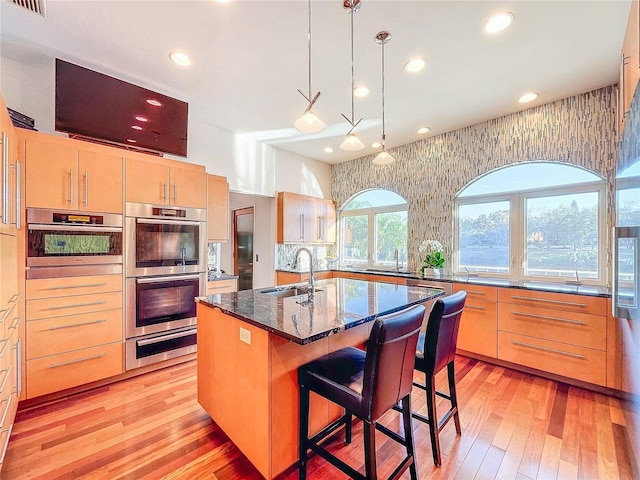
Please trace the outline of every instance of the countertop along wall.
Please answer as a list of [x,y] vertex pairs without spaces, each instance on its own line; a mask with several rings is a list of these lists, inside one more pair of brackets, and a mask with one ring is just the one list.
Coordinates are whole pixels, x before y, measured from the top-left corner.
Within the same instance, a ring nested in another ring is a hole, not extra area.
[[367,189],[380,188],[391,190],[403,196],[408,201],[408,234],[409,270],[416,270],[418,266],[419,245],[425,239],[437,239],[445,246],[445,258],[452,259],[453,220],[452,215],[454,197],[460,190],[477,177],[494,169],[519,162],[541,160],[565,162],[583,167],[600,174],[608,182],[607,217],[609,232],[614,222],[616,127],[616,90],[613,85],[429,138],[389,150],[397,161],[387,166],[372,165],[373,155],[332,166],[332,195],[339,209],[355,194]]

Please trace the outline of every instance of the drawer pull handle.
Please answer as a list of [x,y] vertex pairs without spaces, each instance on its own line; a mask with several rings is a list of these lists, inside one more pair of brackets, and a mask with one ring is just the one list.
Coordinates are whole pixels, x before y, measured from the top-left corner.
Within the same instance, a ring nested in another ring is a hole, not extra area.
[[99,358],[106,356],[106,353],[101,353],[101,354],[70,361],[53,364],[48,367],[49,368],[55,368],[68,365],[82,362]]
[[[11,365],[9,367],[1,372],[0,373],[6,372],[5,375],[5,376],[0,387],[0,392],[4,391],[4,389],[8,380],[10,376]],[[0,426],[1,425],[5,422],[0,422]]]
[[107,284],[103,282],[103,283],[84,284],[80,285],[57,286],[47,288],[46,290],[54,290],[71,289],[78,288],[97,287],[104,286]]
[[9,303],[14,303],[19,299],[20,295],[19,293],[15,293],[17,294],[13,294],[13,295],[9,301]]
[[106,301],[100,301],[98,302],[90,302],[77,304],[58,306],[46,308],[45,310],[57,310],[62,309],[73,308],[89,306],[99,305],[106,304]]
[[468,293],[466,294],[477,295],[485,295],[485,292],[480,291],[476,291],[464,290]]
[[0,464],[4,463],[4,459],[8,445],[9,440],[13,426],[13,424],[11,424],[8,428],[1,430],[0,433],[1,434],[7,433],[2,450],[0,450],[2,454],[0,457]]
[[6,417],[8,413],[11,402],[10,403],[11,397],[10,395],[9,397],[2,401],[6,403],[6,404],[2,417],[2,418],[0,421],[0,425],[3,425],[6,419]]
[[511,343],[515,345],[536,349],[552,353],[568,356],[575,358],[582,359],[587,359],[587,357],[583,355],[558,350],[540,346],[525,343],[512,340]]
[[3,357],[7,347],[9,344],[9,340],[6,339],[1,342],[4,342],[4,345],[2,349],[2,352],[0,352],[0,358],[2,358]]
[[[421,287],[435,289],[442,289],[438,287],[437,286],[419,283],[414,283],[416,284],[410,285],[416,287]],[[351,278],[358,279],[362,277],[360,277],[353,277]]]
[[482,311],[486,310],[485,307],[470,305],[465,305],[465,308],[473,309],[478,310],[482,310]]
[[525,313],[523,312],[512,311],[513,314],[516,315],[540,319],[549,320],[566,323],[585,326],[589,324],[587,322],[567,319],[553,317],[541,315]]
[[20,317],[14,317],[14,322],[8,327],[11,329],[17,329],[20,321]]
[[585,304],[570,302],[554,300],[534,298],[523,296],[511,296],[512,299],[527,300],[527,301],[536,302],[550,303],[555,304],[571,306],[581,307],[583,308],[588,306]]
[[230,286],[228,285],[223,285],[219,286],[216,286],[208,287],[208,290],[217,290],[227,288]]
[[71,328],[76,327],[89,325],[93,324],[104,323],[106,322],[106,319],[101,319],[99,320],[91,321],[72,324],[62,325],[51,327],[47,330],[52,331],[53,331],[61,329]]

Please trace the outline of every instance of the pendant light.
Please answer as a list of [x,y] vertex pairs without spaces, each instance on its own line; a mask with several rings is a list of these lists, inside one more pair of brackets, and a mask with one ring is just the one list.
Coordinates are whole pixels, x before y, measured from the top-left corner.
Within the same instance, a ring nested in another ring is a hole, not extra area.
[[317,133],[323,130],[325,125],[314,113],[311,109],[320,95],[319,91],[312,99],[311,77],[312,79],[311,70],[311,0],[308,0],[308,96],[298,89],[298,91],[307,101],[309,103],[307,107],[300,118],[295,121],[294,125],[297,130],[301,132],[310,134]]
[[384,107],[385,105],[384,101],[385,95],[385,82],[384,67],[385,63],[384,56],[384,47],[391,39],[391,33],[384,31],[376,33],[375,41],[382,46],[382,120],[382,139],[381,143],[382,151],[373,159],[373,163],[379,165],[384,165],[389,164],[395,161],[395,158],[388,153],[385,148],[385,111]]
[[361,5],[361,0],[343,0],[343,8],[350,10],[351,28],[351,117],[350,119],[342,113],[342,115],[349,123],[351,127],[345,139],[340,145],[340,149],[350,151],[355,151],[363,149],[365,146],[363,142],[353,132],[356,127],[362,120],[362,118],[355,123],[354,106],[354,92],[355,88],[354,69],[354,57],[353,24],[353,19],[354,13],[358,11]]

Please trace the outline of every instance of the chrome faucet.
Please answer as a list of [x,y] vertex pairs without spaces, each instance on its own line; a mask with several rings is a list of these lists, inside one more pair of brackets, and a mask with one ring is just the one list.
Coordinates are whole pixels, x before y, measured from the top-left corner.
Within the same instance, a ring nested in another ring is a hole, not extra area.
[[294,255],[294,259],[292,265],[292,269],[297,268],[299,254],[302,252],[306,252],[309,256],[310,269],[308,287],[308,299],[311,303],[314,299],[315,295],[315,288],[313,266],[313,256],[311,251],[306,248],[302,247],[298,248]]
[[396,248],[394,253],[395,267],[395,271],[398,272],[399,270],[399,253],[397,248]]

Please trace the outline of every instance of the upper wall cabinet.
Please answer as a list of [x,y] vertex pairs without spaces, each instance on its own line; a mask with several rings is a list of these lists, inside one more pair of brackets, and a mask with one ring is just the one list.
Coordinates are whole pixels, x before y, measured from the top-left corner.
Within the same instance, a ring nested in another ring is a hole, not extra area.
[[20,183],[21,167],[18,157],[18,138],[1,95],[0,96],[0,233],[16,235],[16,228],[20,223],[20,191],[19,187]]
[[211,175],[207,175],[207,237],[209,242],[227,242],[229,238],[229,187],[226,177]]
[[336,239],[335,229],[336,221],[336,210],[334,204],[329,200],[305,196],[287,192],[279,192],[278,197],[278,220],[277,239],[278,243],[335,243]]
[[205,167],[181,162],[161,159],[153,160],[126,157],[126,201],[131,202],[179,206],[197,208],[207,208],[207,181]]
[[123,159],[114,148],[88,144],[85,150],[83,142],[34,132],[25,132],[26,178],[26,207],[113,213],[123,213],[122,192],[122,179]]
[[640,77],[640,15],[639,0],[633,0],[631,4],[630,13],[624,39],[621,56],[619,85],[618,102],[618,111],[619,133],[622,133],[624,126],[632,101],[633,96]]

